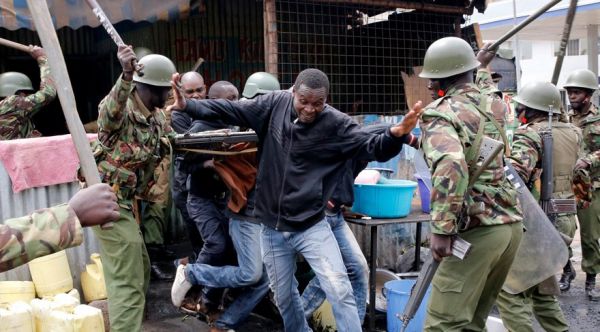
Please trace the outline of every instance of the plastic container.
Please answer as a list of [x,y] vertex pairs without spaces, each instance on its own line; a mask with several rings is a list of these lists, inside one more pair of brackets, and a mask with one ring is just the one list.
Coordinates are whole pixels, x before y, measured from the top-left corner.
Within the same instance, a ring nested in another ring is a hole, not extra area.
[[430,213],[431,209],[430,204],[430,200],[431,196],[430,192],[422,178],[415,174],[415,179],[417,179],[419,194],[421,202],[421,206],[422,212],[426,213]]
[[106,299],[107,297],[107,292],[103,273],[103,269],[99,253],[93,253],[90,257],[92,264],[86,265],[86,270],[81,273],[81,282],[84,298],[87,303],[97,300]]
[[316,327],[316,330],[323,331],[336,331],[337,329],[336,322],[333,313],[331,304],[326,300],[325,300],[320,307],[315,310],[312,316],[313,317],[314,327]]
[[413,181],[403,180],[389,180],[389,183],[381,184],[354,184],[354,191],[355,201],[352,210],[376,218],[394,218],[407,216],[410,212],[411,202],[417,183]]
[[29,262],[29,268],[35,287],[38,297],[51,296],[60,293],[65,293],[73,289],[73,281],[66,254],[64,250],[59,252],[35,259]]
[[[386,283],[384,293],[387,298],[387,331],[392,332],[396,332],[401,331],[402,322],[399,318],[402,314],[410,296],[411,289],[417,280],[413,280],[406,279],[404,280],[393,280]],[[429,286],[421,304],[412,320],[409,323],[405,332],[423,332],[426,314],[426,309],[431,290],[431,286]]]
[[31,308],[26,302],[18,301],[12,304],[0,306],[0,332],[35,332],[36,330]]
[[35,287],[33,282],[29,281],[0,281],[0,303],[13,303],[18,301],[22,301],[28,303],[35,298]]

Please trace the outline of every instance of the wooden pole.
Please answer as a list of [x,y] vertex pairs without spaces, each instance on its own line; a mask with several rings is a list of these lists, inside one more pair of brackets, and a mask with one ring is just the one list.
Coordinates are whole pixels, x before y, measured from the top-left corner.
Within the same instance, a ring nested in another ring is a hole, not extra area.
[[569,38],[577,8],[577,0],[571,0],[567,14],[563,31],[560,48],[557,57],[551,81],[552,84],[556,85],[558,81],[562,67],[563,62],[566,51]]
[[0,38],[0,45],[1,45],[13,48],[23,52],[30,53],[30,51],[29,46],[28,46],[18,43],[2,38]]
[[278,41],[277,32],[276,9],[275,0],[264,0],[264,26],[265,60],[265,70],[277,77],[278,75]]
[[514,27],[502,36],[489,47],[490,50],[493,50],[497,48],[503,43],[521,30],[551,8],[555,5],[561,1],[559,0],[552,0],[532,14],[526,19]]
[[[100,176],[82,123],[77,112],[76,103],[66,65],[56,32],[52,22],[49,10],[45,0],[27,0],[28,6],[42,45],[46,52],[51,73],[54,80],[61,106],[79,158],[83,174],[86,180],[89,185],[100,183]],[[112,223],[107,223],[101,228],[108,228],[112,227]]]

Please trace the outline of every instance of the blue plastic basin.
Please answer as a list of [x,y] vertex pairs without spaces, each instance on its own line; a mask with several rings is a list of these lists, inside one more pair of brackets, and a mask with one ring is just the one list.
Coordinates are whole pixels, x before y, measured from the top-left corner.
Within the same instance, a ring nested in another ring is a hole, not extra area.
[[382,184],[354,184],[354,191],[355,201],[352,210],[375,218],[394,218],[407,216],[410,212],[411,203],[417,183],[413,181],[405,180],[388,180],[388,183]]

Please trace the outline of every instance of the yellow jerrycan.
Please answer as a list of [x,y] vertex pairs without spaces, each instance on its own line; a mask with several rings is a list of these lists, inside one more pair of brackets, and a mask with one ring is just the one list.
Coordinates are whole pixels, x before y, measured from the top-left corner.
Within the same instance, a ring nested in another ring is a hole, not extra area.
[[35,290],[34,283],[30,281],[0,281],[0,303],[13,303],[17,301],[22,301],[28,303],[35,298]]
[[90,255],[91,264],[86,265],[86,270],[81,273],[81,283],[84,295],[85,302],[88,303],[97,300],[107,299],[107,294],[103,271],[102,262],[98,253],[94,253]]
[[65,250],[56,253],[35,259],[29,262],[29,268],[31,275],[38,297],[50,296],[61,293],[65,293],[73,289],[73,281]]
[[0,332],[36,332],[35,325],[31,308],[26,302],[18,301],[9,305],[5,304],[0,305]]

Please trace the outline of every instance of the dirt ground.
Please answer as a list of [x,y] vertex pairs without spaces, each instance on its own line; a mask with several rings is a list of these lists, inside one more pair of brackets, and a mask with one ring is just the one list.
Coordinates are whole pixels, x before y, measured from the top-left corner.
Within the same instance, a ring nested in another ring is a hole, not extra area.
[[[208,332],[209,328],[206,323],[194,317],[186,316],[177,312],[170,302],[170,282],[152,282],[147,299],[147,318],[144,322],[143,331],[148,332],[176,331],[187,332]],[[600,302],[590,302],[585,295],[584,289],[585,273],[581,272],[581,249],[579,236],[577,233],[573,244],[574,256],[572,260],[577,270],[577,275],[569,291],[559,296],[560,305],[570,325],[570,331],[583,332],[600,331]],[[237,329],[238,332],[276,332],[283,331],[281,323],[270,320],[254,314],[245,324]],[[545,330],[534,320],[534,328],[536,332]],[[381,329],[385,329],[384,321],[378,320],[378,325]],[[597,283],[600,287],[600,277]]]

